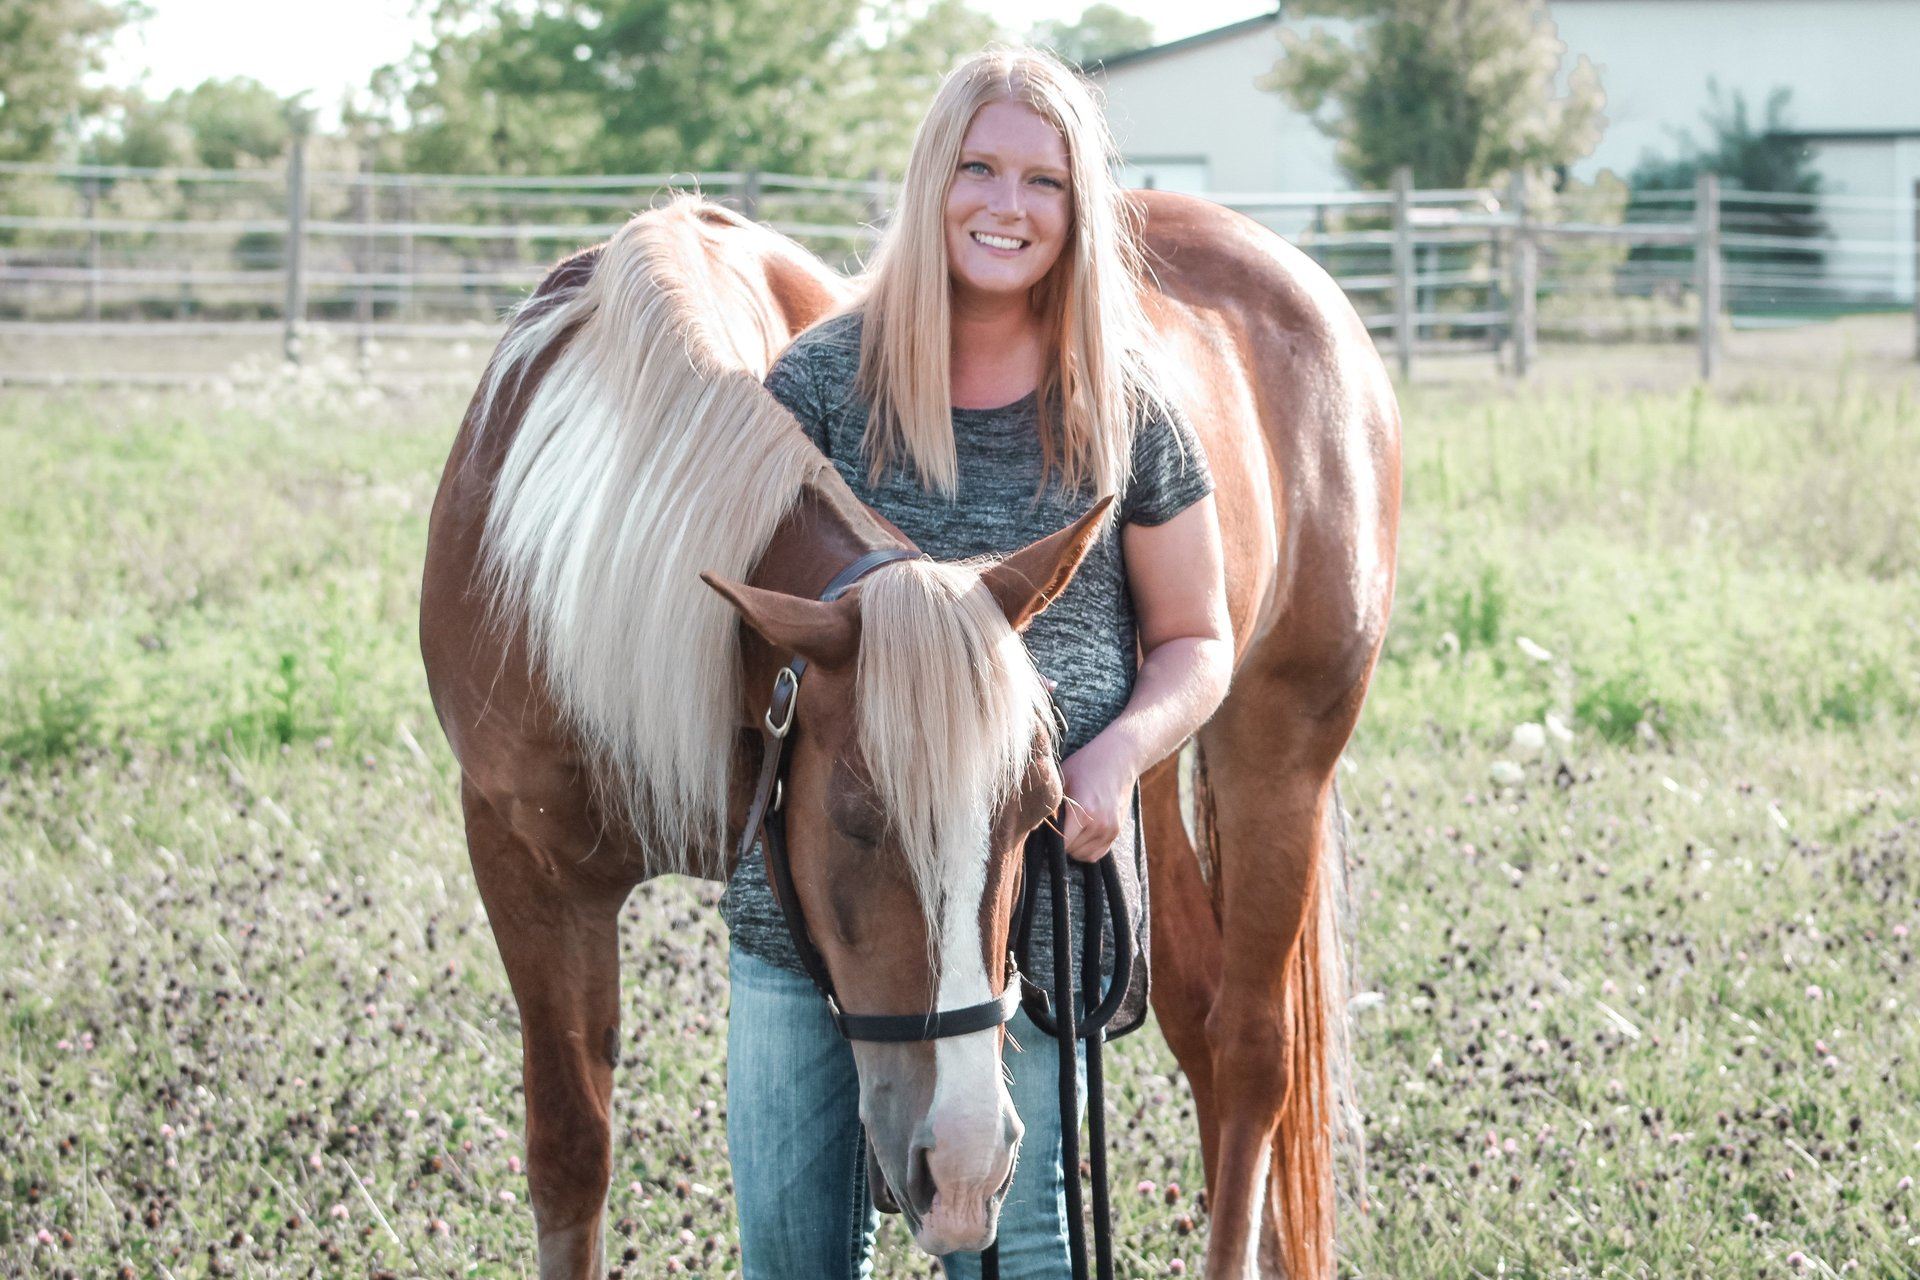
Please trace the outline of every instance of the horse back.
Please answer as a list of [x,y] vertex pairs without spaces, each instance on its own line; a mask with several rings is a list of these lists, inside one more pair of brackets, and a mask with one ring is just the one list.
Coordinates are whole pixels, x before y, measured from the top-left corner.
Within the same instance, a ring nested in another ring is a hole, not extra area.
[[1200,199],[1164,192],[1141,192],[1148,264],[1154,286],[1147,297],[1150,318],[1170,350],[1176,394],[1200,436],[1215,478],[1241,679],[1259,669],[1341,702],[1368,677],[1390,612],[1400,484],[1400,422],[1390,380],[1362,321],[1333,280],[1308,257],[1250,218]]

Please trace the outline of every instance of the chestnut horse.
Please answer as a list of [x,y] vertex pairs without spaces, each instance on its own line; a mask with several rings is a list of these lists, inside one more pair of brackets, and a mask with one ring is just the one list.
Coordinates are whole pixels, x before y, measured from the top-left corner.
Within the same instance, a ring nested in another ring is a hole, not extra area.
[[[529,1175],[543,1278],[599,1276],[611,1157],[610,1096],[618,1042],[617,913],[635,883],[666,872],[725,878],[735,864],[769,692],[788,654],[811,663],[789,751],[784,818],[798,902],[849,1014],[921,1012],[987,1000],[1001,991],[1020,844],[1060,798],[1043,692],[1016,634],[1069,580],[1104,511],[985,568],[900,558],[831,603],[816,599],[842,569],[872,551],[910,544],[855,498],[758,381],[792,336],[849,302],[851,287],[793,242],[713,204],[682,197],[556,267],[511,324],[456,438],[432,513],[422,602],[422,647],[437,713],[459,761],[470,858],[522,1017]],[[1195,741],[1188,787],[1171,759],[1142,781],[1153,909],[1153,1009],[1195,1092],[1211,1209],[1210,1277],[1332,1276],[1335,1136],[1341,1110],[1346,984],[1335,918],[1345,870],[1333,773],[1360,711],[1390,609],[1399,495],[1399,414],[1363,324],[1325,273],[1258,224],[1196,198],[1143,191],[1152,316],[1215,474],[1238,663],[1230,696]],[[855,1044],[862,1112],[882,1174],[930,1251],[980,1247],[990,1239],[1021,1130],[1003,1090],[997,1028],[925,1045]]]

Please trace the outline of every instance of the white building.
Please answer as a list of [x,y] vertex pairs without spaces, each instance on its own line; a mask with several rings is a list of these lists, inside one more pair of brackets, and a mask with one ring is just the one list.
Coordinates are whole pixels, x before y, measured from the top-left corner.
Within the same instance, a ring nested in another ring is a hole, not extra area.
[[[1840,197],[1828,219],[1834,233],[1875,243],[1909,297],[1913,287],[1913,192],[1920,179],[1920,0],[1550,0],[1549,8],[1571,60],[1583,55],[1596,65],[1606,97],[1606,130],[1594,154],[1574,167],[1575,177],[1588,178],[1607,168],[1625,177],[1646,154],[1674,155],[1681,130],[1702,141],[1711,77],[1727,96],[1742,94],[1757,123],[1773,90],[1790,88],[1786,123],[1810,145],[1827,193]],[[1273,13],[1166,44],[1113,57],[1094,73],[1105,89],[1112,124],[1132,182],[1223,197],[1242,193],[1346,190],[1350,185],[1333,162],[1333,143],[1277,94],[1254,87],[1284,53],[1277,35],[1289,22],[1283,5]],[[1299,26],[1340,26],[1304,17]]]

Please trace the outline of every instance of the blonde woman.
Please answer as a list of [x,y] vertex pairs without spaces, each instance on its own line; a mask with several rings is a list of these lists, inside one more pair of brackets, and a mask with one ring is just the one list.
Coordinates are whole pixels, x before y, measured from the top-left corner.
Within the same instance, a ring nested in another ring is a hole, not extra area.
[[[899,206],[856,305],[799,336],[765,380],[859,496],[939,560],[1008,552],[1070,523],[1104,494],[1117,495],[1113,522],[1066,591],[1032,624],[1027,643],[1067,716],[1064,835],[1069,855],[1091,861],[1113,849],[1138,906],[1144,907],[1145,868],[1134,813],[1138,778],[1200,727],[1225,695],[1233,661],[1211,477],[1196,437],[1165,396],[1144,314],[1138,232],[1111,174],[1113,143],[1089,87],[1047,53],[995,46],[968,60],[945,80],[916,135]],[[743,860],[723,903],[732,932],[728,1131],[747,1280],[840,1279],[868,1275],[873,1234],[853,1056],[799,965],[758,857]],[[1055,1050],[1022,1015],[1008,1029],[1022,1051],[1005,1054],[1025,1138],[998,1225],[1005,1278],[1069,1276]],[[1114,1025],[1123,1030],[1145,1017],[1142,981]],[[978,1276],[978,1254],[944,1258],[949,1277]]]

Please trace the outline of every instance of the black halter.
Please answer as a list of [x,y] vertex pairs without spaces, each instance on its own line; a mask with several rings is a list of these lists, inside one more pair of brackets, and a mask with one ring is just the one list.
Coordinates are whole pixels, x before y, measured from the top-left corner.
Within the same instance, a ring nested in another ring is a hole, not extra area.
[[[837,1031],[848,1041],[907,1043],[941,1039],[1004,1025],[1021,1006],[1024,989],[1027,1012],[1043,1034],[1056,1039],[1060,1050],[1059,1094],[1073,1280],[1087,1280],[1088,1264],[1079,1169],[1074,1042],[1087,1040],[1088,1117],[1094,1202],[1095,1274],[1103,1280],[1114,1276],[1107,1173],[1101,1048],[1107,1026],[1128,991],[1133,954],[1133,930],[1116,866],[1110,853],[1097,864],[1079,863],[1087,919],[1082,923],[1082,954],[1077,984],[1067,888],[1068,861],[1058,829],[1043,823],[1028,840],[1013,952],[1029,958],[1037,886],[1043,875],[1049,883],[1054,944],[1054,990],[1051,995],[1026,979],[1012,953],[1002,996],[962,1009],[915,1015],[849,1015],[840,1008],[826,964],[810,936],[794,884],[778,813],[783,799],[784,743],[792,728],[806,660],[796,655],[777,672],[762,724],[763,754],[760,773],[741,839],[742,859],[760,838],[773,888],[801,964],[824,998]],[[875,568],[921,554],[904,548],[870,550],[836,574],[819,599],[834,601]],[[1115,969],[1103,994],[1101,988],[1102,914],[1113,930]],[[999,1280],[998,1242],[982,1253],[982,1280]],[[1056,744],[1066,738],[1062,720]]]
[[[793,725],[800,684],[808,663],[796,655],[776,673],[767,710],[762,719],[763,754],[758,782],[741,839],[740,854],[743,859],[759,838],[774,891],[802,966],[825,999],[836,1029],[848,1040],[896,1043],[920,1042],[957,1036],[1004,1025],[1020,1006],[1022,984],[1011,960],[1002,996],[961,1009],[910,1015],[848,1015],[839,1004],[828,968],[810,936],[796,890],[784,841],[783,823],[775,817],[784,799],[785,741]],[[871,571],[886,564],[920,557],[920,553],[904,547],[870,550],[840,571],[819,597],[823,602],[837,599]]]

